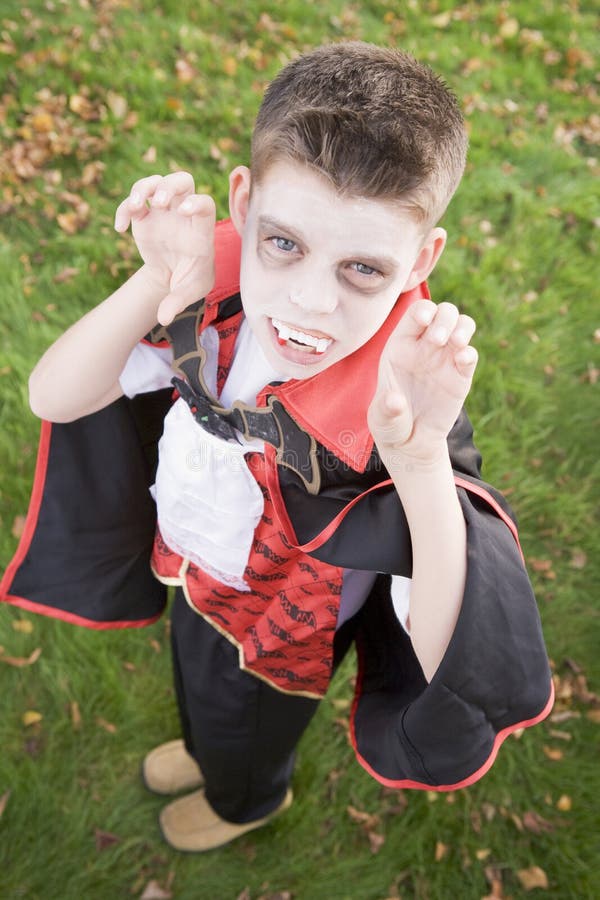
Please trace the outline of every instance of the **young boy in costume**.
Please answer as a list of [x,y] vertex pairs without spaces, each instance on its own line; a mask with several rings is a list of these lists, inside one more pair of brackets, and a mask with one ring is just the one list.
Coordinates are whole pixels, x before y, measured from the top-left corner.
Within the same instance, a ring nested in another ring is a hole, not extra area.
[[502,498],[480,479],[480,460],[463,407],[475,368],[474,321],[450,303],[430,300],[425,282],[443,251],[447,233],[437,225],[463,173],[467,141],[457,101],[433,71],[401,52],[353,42],[322,47],[288,64],[266,91],[253,135],[251,167],[237,166],[230,175],[230,221],[216,224],[212,198],[196,193],[192,176],[182,172],[139,180],[116,212],[116,231],[131,229],[144,264],[124,285],[67,331],[43,356],[30,380],[31,409],[45,420],[32,503],[23,539],[0,591],[9,602],[93,627],[120,627],[151,622],[163,611],[166,585],[176,585],[172,622],[174,672],[183,736],[150,752],[142,766],[147,787],[162,794],[187,792],[166,806],[159,819],[165,839],[179,850],[209,850],[269,821],[290,805],[294,750],[349,643],[356,641],[360,665],[350,735],[360,764],[387,786],[448,790],[470,784],[487,771],[507,734],[543,719],[552,705],[552,686],[535,603],[520,553],[513,517]]

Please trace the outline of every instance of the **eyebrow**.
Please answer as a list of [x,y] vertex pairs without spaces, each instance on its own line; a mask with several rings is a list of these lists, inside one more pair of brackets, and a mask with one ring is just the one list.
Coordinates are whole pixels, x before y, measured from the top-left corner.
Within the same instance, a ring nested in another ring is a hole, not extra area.
[[[284,232],[300,242],[306,244],[307,240],[303,234],[295,228],[269,215],[261,215],[258,219],[258,224],[259,228],[268,229]],[[385,255],[375,254],[368,252],[348,253],[345,258],[370,264],[372,263],[383,268],[394,269],[398,268],[398,262],[395,258]]]

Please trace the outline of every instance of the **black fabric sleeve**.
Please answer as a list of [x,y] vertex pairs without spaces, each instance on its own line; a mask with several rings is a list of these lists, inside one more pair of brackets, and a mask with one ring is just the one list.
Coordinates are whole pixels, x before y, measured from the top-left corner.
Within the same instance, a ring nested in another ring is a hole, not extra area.
[[430,684],[426,682],[409,638],[397,622],[391,602],[388,578],[380,577],[360,616],[357,638],[360,666],[352,728],[353,743],[360,762],[374,777],[391,786],[442,789],[458,788],[479,779],[489,768],[503,739],[516,728],[534,724],[550,712],[553,694],[551,676],[536,603],[515,535],[508,525],[513,523],[509,508],[498,493],[478,479],[480,461],[472,443],[470,426],[466,417],[460,420],[449,444],[455,470],[468,487],[457,489],[467,528],[468,556],[467,577],[461,610],[450,644]]
[[45,438],[40,452],[25,533],[3,583],[0,599],[43,613],[93,627],[116,627],[139,624],[159,616],[166,602],[166,590],[153,576],[149,566],[156,521],[155,505],[147,489],[154,479],[157,442],[172,393],[170,389],[129,399],[122,397],[104,409],[68,424],[44,424]]

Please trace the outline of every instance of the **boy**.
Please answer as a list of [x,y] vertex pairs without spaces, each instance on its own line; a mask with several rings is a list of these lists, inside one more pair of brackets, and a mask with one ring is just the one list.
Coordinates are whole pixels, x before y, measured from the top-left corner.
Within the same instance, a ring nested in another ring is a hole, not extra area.
[[[449,303],[433,304],[424,284],[444,249],[446,234],[437,224],[463,173],[467,140],[456,100],[436,75],[404,53],[352,42],[323,47],[289,64],[267,90],[253,134],[251,167],[237,166],[230,175],[230,222],[215,224],[214,201],[196,192],[189,173],[147,177],[136,183],[116,212],[115,229],[132,231],[144,264],[118,291],[80,320],[47,351],[30,378],[32,411],[58,425],[45,425],[30,521],[3,588],[12,602],[95,627],[144,623],[162,612],[165,584],[177,586],[172,615],[174,672],[183,738],[157,747],[143,761],[145,784],[158,793],[188,792],[164,808],[160,820],[164,838],[176,849],[198,851],[217,847],[265,823],[289,806],[294,750],[350,641],[356,640],[360,663],[351,737],[360,763],[384,785],[445,790],[471,784],[489,768],[504,737],[545,717],[552,704],[552,687],[534,600],[519,552],[513,520],[502,499],[479,479],[479,460],[462,406],[475,371],[474,321]],[[159,436],[165,415],[157,473],[143,453]],[[146,486],[156,502],[157,527],[152,551],[153,587],[145,574],[156,516]]]

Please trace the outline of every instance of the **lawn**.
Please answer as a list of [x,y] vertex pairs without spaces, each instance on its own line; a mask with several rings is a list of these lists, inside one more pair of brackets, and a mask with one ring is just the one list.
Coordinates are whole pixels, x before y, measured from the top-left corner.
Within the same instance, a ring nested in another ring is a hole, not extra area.
[[0,553],[0,569],[8,565],[22,531],[34,466],[39,425],[27,406],[27,376],[48,344],[137,267],[135,247],[111,228],[114,210],[134,179],[149,173],[188,168],[225,217],[228,169],[247,161],[250,130],[262,91],[281,64],[303,49],[331,40],[354,38],[403,47],[434,66],[462,99],[472,141],[466,177],[443,221],[450,243],[429,284],[435,299],[455,301],[477,320],[480,363],[468,408],[485,461],[484,478],[504,491],[515,510],[555,672],[556,707],[546,722],[507,741],[490,773],[478,784],[452,794],[385,791],[354,762],[346,728],[354,668],[348,659],[300,746],[291,811],[271,826],[205,857],[175,854],[160,839],[156,819],[162,801],[146,793],[139,780],[139,759],[156,743],[176,735],[166,619],[144,630],[108,634],[90,632],[4,606],[0,611],[1,736],[0,777],[0,897],[4,900],[100,900],[131,897],[186,900],[480,900],[537,896],[583,900],[600,897],[599,736],[600,732],[599,565],[597,556],[600,317],[598,311],[600,85],[593,58],[597,11],[591,2],[428,2],[250,1],[38,0],[29,4],[4,0],[0,17]]

